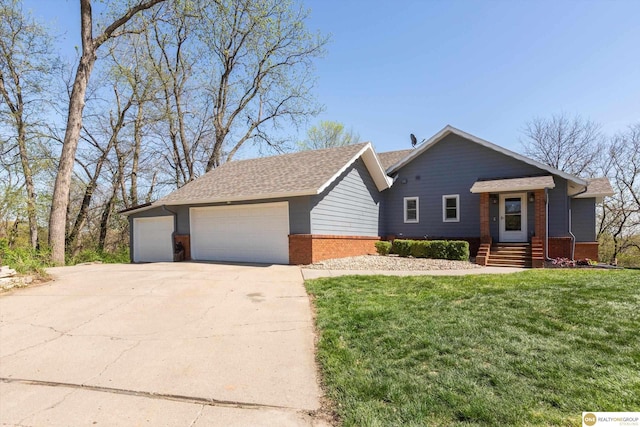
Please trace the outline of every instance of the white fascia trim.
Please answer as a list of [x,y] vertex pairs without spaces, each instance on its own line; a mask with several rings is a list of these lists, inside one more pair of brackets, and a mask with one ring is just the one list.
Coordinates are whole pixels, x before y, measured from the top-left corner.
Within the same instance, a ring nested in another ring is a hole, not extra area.
[[392,184],[392,180],[385,173],[376,154],[373,150],[371,143],[368,143],[357,153],[325,183],[319,188],[317,190],[315,194],[320,194],[328,187],[349,167],[359,158],[362,157],[365,164],[379,191],[389,188]]
[[247,196],[230,197],[206,199],[196,199],[181,201],[168,201],[158,200],[151,205],[137,210],[127,212],[122,214],[128,215],[141,212],[146,210],[163,206],[172,206],[195,205],[238,202],[247,201],[264,200],[280,198],[315,195],[316,191],[312,189],[295,192],[289,192],[253,195]]
[[162,206],[162,204],[157,204],[153,203],[153,204],[137,209],[131,210],[124,212],[120,213],[123,214],[121,215],[128,216],[132,214],[141,212],[155,208]]
[[446,125],[442,130],[437,133],[406,157],[388,169],[389,174],[393,173],[408,163],[414,158],[430,148],[446,136],[452,133],[476,143],[521,161],[528,164],[544,170],[580,185],[587,185],[586,181],[577,177],[536,161],[507,149],[458,129],[450,125]]
[[588,198],[597,198],[610,197],[614,195],[616,193],[612,193],[608,192],[606,193],[580,193],[576,195],[571,195],[569,196],[577,199]]

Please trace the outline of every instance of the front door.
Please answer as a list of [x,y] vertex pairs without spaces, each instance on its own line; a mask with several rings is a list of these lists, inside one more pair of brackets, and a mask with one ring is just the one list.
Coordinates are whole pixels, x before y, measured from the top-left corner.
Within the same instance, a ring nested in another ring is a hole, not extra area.
[[515,194],[500,194],[500,233],[499,238],[500,242],[524,242],[528,241],[527,237],[527,202],[526,193],[519,193]]

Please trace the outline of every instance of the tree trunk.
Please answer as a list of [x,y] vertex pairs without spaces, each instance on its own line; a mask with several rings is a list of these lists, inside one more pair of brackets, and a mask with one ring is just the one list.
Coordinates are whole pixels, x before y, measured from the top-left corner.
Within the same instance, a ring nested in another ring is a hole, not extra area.
[[[14,83],[16,92],[15,97],[15,102],[12,101],[10,95],[5,86],[4,81],[4,76],[0,72],[0,93],[11,111],[15,124],[17,132],[17,139],[21,164],[25,181],[25,185],[27,194],[27,209],[30,237],[30,246],[35,249],[38,245],[38,234],[36,210],[36,200],[35,189],[32,170],[29,163],[29,159],[27,147],[26,125],[24,121],[24,102],[22,92],[22,87],[20,81],[20,77],[11,64],[8,66],[12,72],[10,76]],[[11,61],[9,53],[6,53],[3,58],[8,64]]]
[[[66,130],[54,188],[49,224],[49,243],[51,247],[53,264],[64,265],[65,261],[65,246],[66,216],[70,191],[71,179],[82,123],[82,115],[85,104],[85,96],[90,74],[96,59],[95,52],[92,47],[87,46],[80,60],[76,74],[71,95]],[[85,18],[83,10],[83,28]],[[86,4],[86,0],[81,3]]]
[[70,191],[72,173],[82,125],[82,115],[85,104],[85,97],[90,75],[96,60],[96,50],[107,40],[114,37],[114,32],[131,19],[134,15],[165,0],[149,0],[128,9],[125,14],[108,26],[98,38],[94,39],[92,32],[92,23],[91,0],[80,0],[82,53],[77,69],[70,99],[67,123],[58,170],[54,187],[49,224],[49,243],[51,247],[52,262],[57,265],[63,265],[65,261],[65,250],[66,216]]
[[114,202],[118,188],[117,184],[113,186],[113,190],[111,195],[104,208],[101,219],[100,226],[99,238],[98,243],[98,251],[104,251],[108,228],[109,221],[113,208]]

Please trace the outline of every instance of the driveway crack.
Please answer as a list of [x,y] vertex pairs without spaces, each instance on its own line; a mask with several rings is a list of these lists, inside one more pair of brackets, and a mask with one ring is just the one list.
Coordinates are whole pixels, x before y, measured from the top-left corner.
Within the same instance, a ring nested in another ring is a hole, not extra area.
[[0,382],[49,387],[59,387],[86,390],[98,392],[141,397],[145,398],[162,400],[175,401],[187,403],[198,404],[205,406],[230,407],[244,409],[273,409],[299,412],[300,408],[249,402],[223,400],[211,398],[163,393],[157,393],[116,388],[84,384],[67,383],[61,382],[0,377]]
[[87,380],[87,382],[89,382],[100,377],[109,368],[122,358],[124,354],[132,350],[141,344],[141,341],[136,341],[132,346],[128,348],[123,350],[115,359],[110,362],[103,368],[101,372]]
[[201,405],[200,408],[200,409],[194,420],[189,424],[189,427],[193,427],[201,417],[204,410],[205,405]]

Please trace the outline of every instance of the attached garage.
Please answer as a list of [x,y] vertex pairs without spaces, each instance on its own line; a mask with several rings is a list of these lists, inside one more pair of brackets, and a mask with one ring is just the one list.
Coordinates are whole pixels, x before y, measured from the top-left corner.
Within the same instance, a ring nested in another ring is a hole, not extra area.
[[191,259],[196,260],[203,260],[289,264],[289,208],[286,202],[225,206],[203,207],[193,207],[189,209],[191,237]]
[[153,217],[133,218],[133,262],[169,262],[173,261],[173,246],[172,242],[174,229],[174,220],[173,216],[157,216]]

